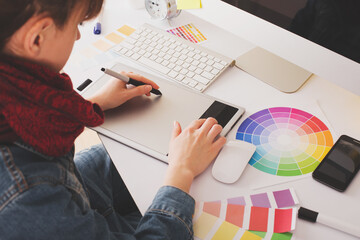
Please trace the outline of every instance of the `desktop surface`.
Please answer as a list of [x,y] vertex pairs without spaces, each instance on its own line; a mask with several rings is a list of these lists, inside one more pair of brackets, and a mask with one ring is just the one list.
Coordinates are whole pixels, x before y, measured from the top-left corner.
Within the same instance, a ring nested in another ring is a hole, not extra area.
[[[307,64],[304,57],[304,48],[315,49],[316,53],[323,52],[314,60],[326,60],[329,65],[323,66],[319,62],[312,66],[311,71],[317,74],[307,81],[295,94],[285,94],[271,87],[237,68],[230,68],[205,91],[204,93],[236,105],[244,106],[247,110],[246,114],[228,135],[229,140],[235,140],[236,130],[241,122],[253,113],[265,108],[279,106],[290,106],[308,110],[315,106],[320,107],[330,123],[334,128],[334,134],[338,135],[344,133],[360,139],[359,114],[355,110],[360,108],[360,97],[332,83],[325,76],[334,74],[341,76],[338,70],[333,69],[331,64],[340,63],[344,72],[343,77],[351,76],[349,82],[356,83],[357,79],[356,75],[359,70],[357,65],[353,65],[344,59],[315,46],[288,35],[273,26],[267,26],[261,31],[246,28],[252,24],[243,24],[248,20],[253,21],[252,16],[247,15],[242,11],[217,0],[203,0],[203,9],[182,12],[177,18],[170,21],[171,27],[191,22],[198,26],[205,34],[209,34],[209,40],[203,45],[221,52],[230,57],[235,57],[251,48],[255,45],[263,47],[299,65],[311,64],[312,58]],[[294,177],[285,181],[281,178],[264,173],[248,165],[239,181],[230,185],[221,183],[212,178],[211,166],[202,174],[196,178],[191,189],[191,194],[196,200],[203,201],[219,200],[253,193],[290,187],[294,188],[302,206],[321,212],[325,212],[345,222],[350,221],[355,224],[360,224],[360,209],[358,205],[360,198],[360,178],[358,174],[345,193],[339,193],[313,180],[310,175],[305,175],[298,178]],[[114,163],[132,195],[141,212],[145,212],[159,188],[162,184],[167,165],[136,150],[128,147],[106,137],[100,136]],[[169,28],[168,23],[151,20],[144,9],[133,10],[123,2],[112,0],[106,2],[103,26],[104,36],[123,24],[127,24],[136,27],[147,21],[160,28]],[[298,239],[357,239],[352,236],[318,224],[314,224],[299,220],[293,235]],[[86,45],[98,40],[98,36],[92,35],[92,23],[88,23],[80,30],[83,38],[75,46],[75,53]],[[293,49],[283,52],[278,47],[278,38],[283,36],[286,40],[288,45],[302,43],[303,48],[297,51]],[[223,40],[230,44],[220,44],[222,39],[213,32],[214,26],[221,27],[231,31],[233,38]],[[64,69],[80,84],[87,76],[69,65]],[[237,42],[237,35],[246,40],[243,46],[231,45]],[[112,62],[104,62],[103,67],[112,66]],[[229,21],[229,16],[236,17],[239,21]],[[260,32],[268,37],[259,38]],[[276,185],[269,186],[270,181]],[[272,35],[265,35],[271,31]],[[265,23],[260,21],[260,25]]]
[[360,2],[356,0],[342,1],[344,0],[295,0],[286,1],[272,0],[262,0],[258,1],[250,0],[222,0],[241,9],[289,31],[327,48],[348,58],[360,64],[360,47],[359,43],[360,35],[360,17],[359,13],[360,9]]

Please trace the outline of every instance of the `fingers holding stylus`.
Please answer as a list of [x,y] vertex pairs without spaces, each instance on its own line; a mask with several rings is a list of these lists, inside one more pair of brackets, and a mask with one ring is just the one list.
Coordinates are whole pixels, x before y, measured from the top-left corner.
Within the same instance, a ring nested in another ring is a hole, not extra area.
[[139,81],[150,85],[155,89],[159,89],[159,87],[156,83],[149,79],[139,74],[138,74],[131,72],[127,72],[121,71],[123,72],[119,72],[122,74]]

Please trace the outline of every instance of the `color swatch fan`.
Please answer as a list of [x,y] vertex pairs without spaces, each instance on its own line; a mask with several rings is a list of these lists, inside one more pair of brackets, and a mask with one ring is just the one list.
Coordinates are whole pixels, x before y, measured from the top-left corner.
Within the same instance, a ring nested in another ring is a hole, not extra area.
[[310,173],[316,168],[330,149],[333,144],[333,138],[331,133],[327,126],[319,119],[313,115],[304,111],[298,109],[286,107],[277,107],[273,108],[265,109],[253,114],[245,120],[238,129],[236,139],[246,141],[256,145],[256,151],[249,162],[250,165],[264,172],[281,176],[295,176]]

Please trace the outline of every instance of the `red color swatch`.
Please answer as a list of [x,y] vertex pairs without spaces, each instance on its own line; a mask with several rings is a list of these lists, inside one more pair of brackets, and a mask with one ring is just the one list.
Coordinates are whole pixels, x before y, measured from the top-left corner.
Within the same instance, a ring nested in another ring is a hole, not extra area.
[[245,206],[241,205],[235,205],[229,204],[228,206],[227,204],[226,218],[225,220],[241,228],[243,227],[243,223],[244,211]]
[[218,202],[205,202],[203,207],[203,211],[217,217],[221,216],[220,215],[221,205],[221,201],[216,201]]
[[293,209],[275,209],[274,231],[276,233],[281,233],[291,231],[292,217],[292,213]]
[[252,206],[254,207],[251,207],[250,219],[249,230],[256,231],[261,231],[265,232],[267,231],[268,217],[269,208],[256,207]]

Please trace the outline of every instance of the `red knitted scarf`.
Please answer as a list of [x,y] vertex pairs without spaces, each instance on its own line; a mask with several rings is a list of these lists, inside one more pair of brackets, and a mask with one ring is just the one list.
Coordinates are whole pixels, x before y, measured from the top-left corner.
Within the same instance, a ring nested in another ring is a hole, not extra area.
[[56,73],[46,67],[23,60],[14,58],[7,56],[0,56],[0,143],[9,143],[20,139],[33,147],[38,151],[49,156],[60,156],[70,151],[76,138],[83,130],[85,126],[93,127],[102,124],[104,120],[104,114],[99,106],[84,99],[77,93],[73,89],[72,83],[68,75]]

